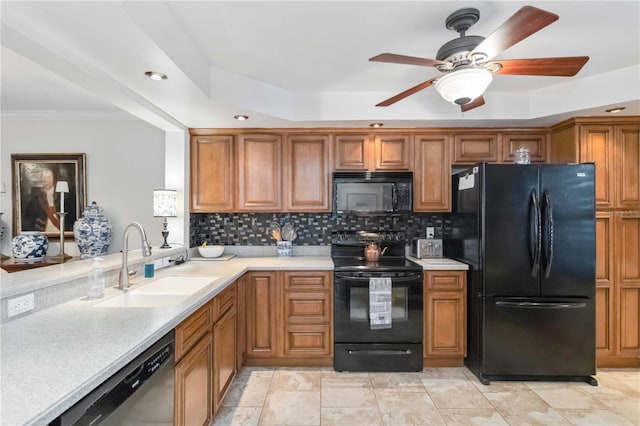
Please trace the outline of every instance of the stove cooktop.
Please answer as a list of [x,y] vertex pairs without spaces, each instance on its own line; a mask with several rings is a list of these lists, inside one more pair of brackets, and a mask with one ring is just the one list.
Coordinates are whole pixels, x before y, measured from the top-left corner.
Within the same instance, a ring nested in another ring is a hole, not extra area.
[[370,262],[363,259],[365,258],[338,258],[334,257],[333,260],[335,271],[344,272],[373,271],[391,271],[414,272],[422,271],[422,267],[419,265],[411,261],[404,258],[398,258],[386,259],[382,258],[376,262]]

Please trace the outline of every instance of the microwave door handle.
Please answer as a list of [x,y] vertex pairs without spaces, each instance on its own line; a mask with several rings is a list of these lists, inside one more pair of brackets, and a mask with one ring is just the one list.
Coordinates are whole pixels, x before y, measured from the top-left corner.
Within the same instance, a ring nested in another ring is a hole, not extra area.
[[394,183],[392,186],[392,204],[393,202],[392,208],[394,212],[398,210],[398,202],[397,189],[397,185]]

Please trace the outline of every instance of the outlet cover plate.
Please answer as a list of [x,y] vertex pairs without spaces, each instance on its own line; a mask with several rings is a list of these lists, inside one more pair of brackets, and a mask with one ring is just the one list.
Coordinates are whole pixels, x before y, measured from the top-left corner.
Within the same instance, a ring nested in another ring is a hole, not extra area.
[[34,293],[30,293],[23,296],[18,297],[8,300],[7,305],[7,311],[8,317],[12,317],[32,310],[34,309]]

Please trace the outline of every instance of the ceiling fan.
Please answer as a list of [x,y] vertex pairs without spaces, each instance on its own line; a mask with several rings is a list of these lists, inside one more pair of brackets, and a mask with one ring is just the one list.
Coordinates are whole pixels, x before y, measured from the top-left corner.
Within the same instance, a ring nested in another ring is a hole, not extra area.
[[557,20],[558,15],[530,6],[524,6],[487,37],[466,35],[466,31],[479,20],[480,14],[476,8],[465,8],[452,13],[446,20],[446,27],[459,33],[460,37],[445,43],[437,52],[436,59],[432,59],[386,53],[371,57],[369,61],[434,67],[444,74],[425,81],[375,105],[377,106],[389,106],[417,92],[434,85],[439,94],[446,100],[460,106],[463,112],[484,105],[485,101],[482,95],[491,82],[494,74],[504,75],[557,76],[575,76],[588,60],[589,56],[498,60],[492,59],[514,45]]

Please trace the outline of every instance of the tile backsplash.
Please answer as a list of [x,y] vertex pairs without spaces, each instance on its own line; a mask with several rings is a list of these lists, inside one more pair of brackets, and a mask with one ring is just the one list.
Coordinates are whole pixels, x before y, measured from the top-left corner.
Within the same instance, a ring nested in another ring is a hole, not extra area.
[[430,226],[435,227],[436,237],[441,237],[446,230],[448,217],[437,213],[423,213],[362,216],[327,213],[191,213],[190,218],[190,247],[198,246],[204,241],[210,244],[262,246],[275,244],[268,229],[271,222],[275,221],[282,225],[289,221],[296,228],[298,236],[293,244],[310,246],[323,245],[330,245],[332,231],[357,230],[371,230],[405,232],[408,241],[415,237],[425,237],[425,227]]

